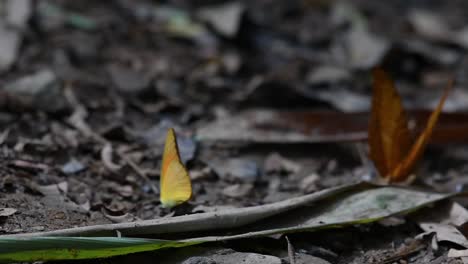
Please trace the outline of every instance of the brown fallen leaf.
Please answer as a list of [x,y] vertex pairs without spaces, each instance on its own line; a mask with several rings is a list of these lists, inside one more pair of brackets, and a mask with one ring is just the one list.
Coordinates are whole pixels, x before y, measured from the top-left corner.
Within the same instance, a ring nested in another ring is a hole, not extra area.
[[423,152],[431,137],[444,103],[453,84],[451,81],[447,87],[437,107],[431,115],[425,127],[414,143],[412,143],[412,134],[408,127],[408,117],[402,105],[401,99],[390,76],[381,69],[376,67],[373,72],[373,94],[368,136],[370,155],[381,177],[388,183],[397,182],[407,182],[411,181],[410,176],[416,165],[421,157]]
[[[233,115],[221,116],[216,120],[199,128],[196,137],[202,143],[209,142],[261,144],[307,143],[346,142],[367,141],[369,112],[342,113],[333,111],[303,111],[275,110],[260,108],[254,108]],[[436,126],[430,139],[431,144],[468,143],[468,114],[463,112],[450,113],[441,113]],[[410,121],[415,123],[414,133],[421,133],[424,129],[426,123],[432,112],[427,110],[419,109],[414,109],[407,112]]]

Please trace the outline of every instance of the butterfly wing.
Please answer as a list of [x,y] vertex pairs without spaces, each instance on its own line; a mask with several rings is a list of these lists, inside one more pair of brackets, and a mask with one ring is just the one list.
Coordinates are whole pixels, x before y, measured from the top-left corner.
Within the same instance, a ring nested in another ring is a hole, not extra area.
[[407,154],[411,146],[411,135],[408,126],[408,119],[402,105],[401,99],[390,77],[380,68],[373,69],[373,92],[371,112],[371,117],[369,125],[369,139],[370,157],[374,162],[376,167],[379,172],[380,176],[386,178],[391,181],[389,173],[393,171],[400,163]]
[[176,136],[174,131],[171,127],[168,131],[166,139],[161,169],[160,190],[160,196],[161,204],[165,207],[173,207],[186,201],[189,200],[192,194],[191,181],[188,173],[181,161],[178,149]]
[[398,182],[404,180],[413,170],[417,163],[421,157],[428,142],[432,134],[434,128],[437,122],[445,101],[450,91],[453,86],[453,81],[451,81],[445,90],[443,95],[440,100],[436,108],[431,115],[428,120],[427,124],[425,128],[411,148],[410,150],[404,159],[391,173],[393,181]]

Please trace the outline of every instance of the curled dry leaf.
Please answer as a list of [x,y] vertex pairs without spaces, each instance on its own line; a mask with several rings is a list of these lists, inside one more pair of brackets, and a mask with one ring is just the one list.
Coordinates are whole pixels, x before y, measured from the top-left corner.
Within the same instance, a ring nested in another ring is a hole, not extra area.
[[114,223],[120,223],[131,222],[135,220],[135,217],[128,213],[122,214],[124,215],[114,216],[110,214],[106,214],[108,213],[103,212],[104,216],[108,219]]
[[426,146],[429,141],[442,109],[444,102],[453,83],[452,81],[445,90],[443,95],[435,111],[431,114],[425,127],[414,143],[412,141],[412,137],[411,132],[408,127],[408,120],[407,115],[402,105],[401,99],[390,77],[381,69],[378,68],[373,70],[373,94],[368,136],[369,140],[370,157],[373,161],[382,178],[388,183],[395,182],[409,182],[411,174],[422,155]]
[[106,168],[113,172],[117,171],[122,168],[121,167],[121,166],[117,164],[112,161],[113,148],[111,144],[110,143],[106,143],[108,144],[105,144],[101,151],[101,157],[102,161]]
[[455,226],[447,224],[433,223],[419,223],[419,225],[426,233],[427,234],[431,233],[435,233],[437,237],[437,242],[444,241],[448,241],[462,246],[466,248],[468,248],[468,241],[466,238]]

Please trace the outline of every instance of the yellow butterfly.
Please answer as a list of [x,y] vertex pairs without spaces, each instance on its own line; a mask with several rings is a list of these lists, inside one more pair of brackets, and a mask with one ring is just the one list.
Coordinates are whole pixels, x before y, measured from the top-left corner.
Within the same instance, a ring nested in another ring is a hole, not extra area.
[[191,181],[187,170],[181,161],[177,144],[177,141],[174,129],[170,128],[168,131],[165,144],[161,169],[160,188],[160,201],[163,207],[170,208],[185,202],[190,199],[192,194]]

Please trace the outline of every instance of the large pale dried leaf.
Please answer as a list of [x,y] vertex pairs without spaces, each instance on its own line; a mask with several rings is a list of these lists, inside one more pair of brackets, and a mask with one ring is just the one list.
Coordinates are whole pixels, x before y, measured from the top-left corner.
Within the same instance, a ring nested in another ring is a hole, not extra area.
[[[468,246],[468,241],[463,233],[463,228],[459,228],[468,221],[468,210],[456,202],[446,202],[440,203],[433,207],[422,210],[413,216],[413,219],[425,232],[419,236],[435,233],[435,242],[442,241],[447,241],[461,246],[467,248]],[[466,254],[466,250],[462,251],[458,251],[450,248],[449,257],[460,257],[462,256],[457,254]]]
[[[39,233],[0,236],[0,261],[19,262],[44,260],[75,259],[105,257],[159,249],[170,247],[179,247],[202,243],[281,234],[293,232],[310,231],[374,222],[395,214],[411,212],[421,207],[453,196],[453,194],[443,194],[411,190],[398,187],[383,187],[367,184],[354,184],[324,190],[316,193],[271,204],[244,208],[236,208],[207,213],[202,213],[175,217],[116,224],[83,227]],[[152,239],[130,238],[126,236],[168,235],[176,232],[182,240],[173,241]],[[114,235],[117,231],[122,234],[122,238],[96,237],[92,238],[78,237],[49,237],[56,236]],[[210,231],[208,237],[205,231]]]

